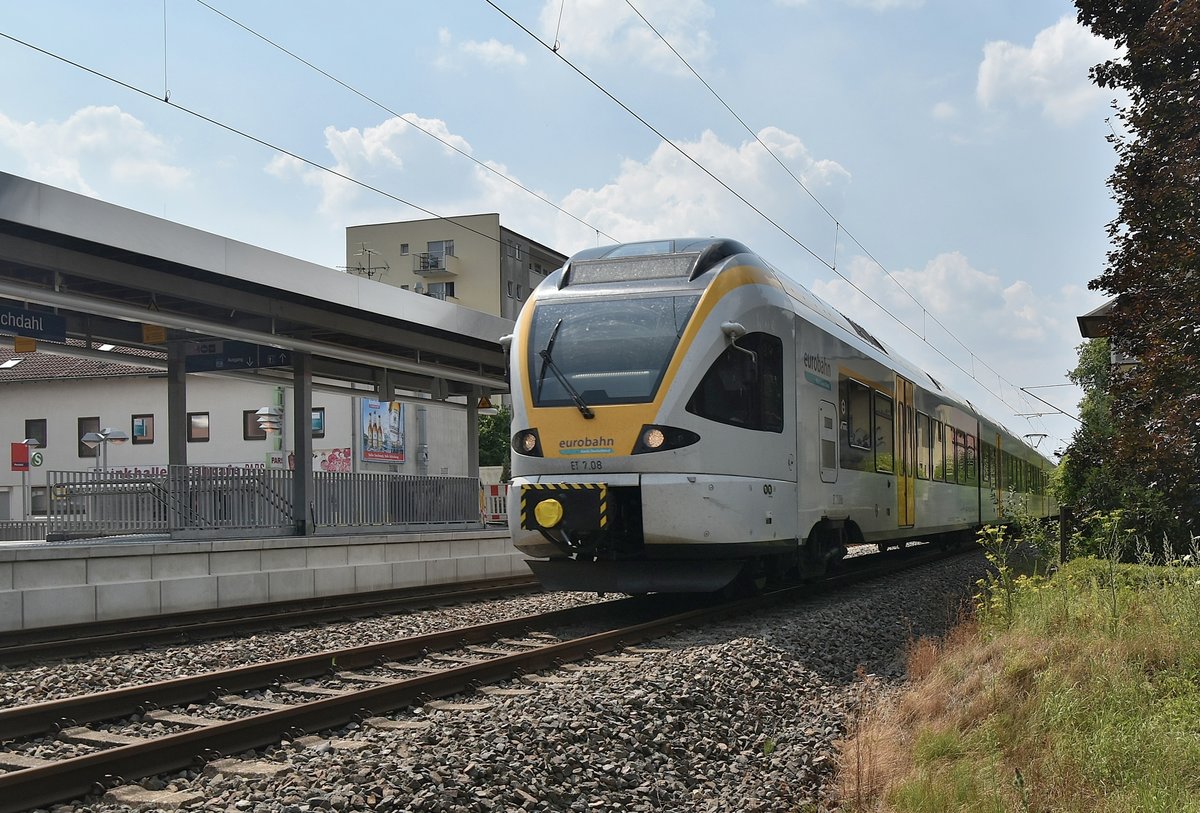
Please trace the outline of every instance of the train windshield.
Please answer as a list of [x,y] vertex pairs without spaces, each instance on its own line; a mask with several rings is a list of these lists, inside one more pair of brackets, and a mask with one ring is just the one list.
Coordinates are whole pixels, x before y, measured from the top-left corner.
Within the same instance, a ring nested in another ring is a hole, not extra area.
[[567,303],[546,303],[538,306],[533,316],[528,353],[529,378],[535,406],[578,406],[580,399],[589,406],[649,402],[654,397],[682,333],[698,301],[698,294],[641,298],[578,300]]

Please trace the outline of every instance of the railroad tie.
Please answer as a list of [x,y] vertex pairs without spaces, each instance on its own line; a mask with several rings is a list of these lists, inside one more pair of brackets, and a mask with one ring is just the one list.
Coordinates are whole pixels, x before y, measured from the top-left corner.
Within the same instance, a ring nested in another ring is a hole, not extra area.
[[132,736],[106,731],[99,731],[83,726],[79,726],[65,729],[59,732],[58,738],[64,742],[114,746],[138,744],[149,742],[149,738]]
[[181,714],[160,710],[155,710],[144,713],[143,718],[154,721],[196,727],[204,727],[216,725],[218,721],[210,719]]
[[247,708],[266,710],[270,711],[286,709],[292,706],[289,704],[279,703],[257,700],[249,698],[244,698],[238,695],[227,695],[220,698],[220,702],[225,705],[237,706]]
[[198,803],[204,799],[204,794],[190,791],[170,791],[164,790],[156,791],[148,790],[138,785],[123,785],[108,790],[104,795],[103,800],[108,803],[122,805],[134,808],[164,810],[175,810]]
[[282,688],[292,692],[322,696],[333,697],[348,694],[351,690],[339,689],[334,689],[311,685],[306,685],[299,683],[287,683],[282,686]]
[[44,768],[53,764],[55,762],[35,757],[28,756],[18,753],[4,752],[0,752],[0,768],[7,770],[20,770],[40,768]]

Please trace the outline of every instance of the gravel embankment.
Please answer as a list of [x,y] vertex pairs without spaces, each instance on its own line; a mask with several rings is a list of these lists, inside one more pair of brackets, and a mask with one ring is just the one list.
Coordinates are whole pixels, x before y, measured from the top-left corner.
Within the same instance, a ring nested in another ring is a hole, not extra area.
[[[859,668],[885,686],[902,681],[905,645],[915,636],[940,635],[950,626],[987,566],[981,554],[972,553],[923,569],[649,644],[630,662],[589,663],[604,669],[553,672],[554,682],[511,681],[502,687],[530,693],[455,698],[488,708],[401,711],[390,718],[416,724],[397,731],[357,725],[322,733],[323,740],[288,742],[240,757],[276,764],[279,774],[261,778],[235,776],[232,769],[187,772],[141,782],[147,788],[196,794],[187,808],[275,813],[318,811],[505,811],[509,810],[630,811],[812,811],[830,809],[835,745],[864,694]],[[329,648],[591,600],[589,596],[571,595],[518,599],[254,638],[93,659],[88,662],[0,672],[0,692],[9,705],[126,683],[276,657],[315,646]],[[98,813],[130,808],[92,798],[87,808]],[[83,810],[81,805],[56,807],[57,813]]]

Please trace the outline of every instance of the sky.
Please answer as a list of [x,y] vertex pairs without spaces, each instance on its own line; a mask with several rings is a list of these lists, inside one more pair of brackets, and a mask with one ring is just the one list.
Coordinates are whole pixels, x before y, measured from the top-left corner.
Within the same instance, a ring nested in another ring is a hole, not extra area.
[[1117,212],[1106,183],[1115,163],[1112,94],[1088,83],[1088,68],[1118,53],[1078,24],[1068,0],[392,0],[252,0],[0,1],[0,170],[330,267],[344,266],[347,225],[498,211],[504,226],[568,255],[596,245],[661,237],[722,236],[739,240],[1019,435],[1031,434],[1043,453],[1063,448],[1074,429],[1080,392],[1066,382],[1081,340],[1075,318],[1105,301],[1086,284],[1102,271],[1110,245],[1105,228]]

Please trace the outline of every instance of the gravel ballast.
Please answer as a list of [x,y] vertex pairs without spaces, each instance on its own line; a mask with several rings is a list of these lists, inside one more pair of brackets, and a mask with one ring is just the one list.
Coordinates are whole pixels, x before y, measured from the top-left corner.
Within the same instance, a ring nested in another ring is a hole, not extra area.
[[[288,813],[328,810],[433,811],[575,810],[815,811],[833,808],[834,746],[864,696],[864,673],[881,689],[902,682],[906,646],[914,637],[944,635],[987,568],[982,553],[974,552],[908,572],[635,647],[618,658],[588,660],[581,668],[550,671],[501,684],[503,691],[481,692],[386,716],[384,725],[369,721],[240,755],[238,760],[138,782],[151,791],[168,791],[187,809]],[[231,640],[0,671],[0,695],[7,706],[319,650],[370,642],[595,601],[578,593],[508,599]],[[91,811],[130,810],[126,795],[87,799]],[[268,764],[262,771],[237,769],[248,761]],[[83,809],[83,803],[55,807],[62,813]]]

